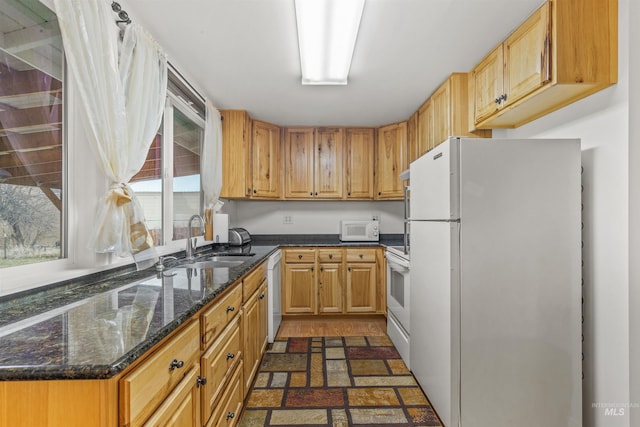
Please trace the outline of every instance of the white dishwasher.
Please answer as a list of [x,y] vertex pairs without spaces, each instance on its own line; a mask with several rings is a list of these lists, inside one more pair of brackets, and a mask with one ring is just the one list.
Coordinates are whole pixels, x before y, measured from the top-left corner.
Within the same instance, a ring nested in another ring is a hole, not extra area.
[[281,261],[282,255],[280,250],[278,250],[270,256],[267,261],[268,311],[268,342],[273,343],[279,327],[282,318],[281,305]]

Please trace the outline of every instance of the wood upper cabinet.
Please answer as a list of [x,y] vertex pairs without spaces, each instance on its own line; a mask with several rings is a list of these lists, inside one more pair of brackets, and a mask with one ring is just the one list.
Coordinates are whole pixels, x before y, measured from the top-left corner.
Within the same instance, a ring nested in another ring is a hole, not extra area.
[[420,150],[419,148],[418,133],[418,116],[419,114],[417,110],[409,119],[407,122],[407,126],[408,150],[408,165],[416,159]]
[[343,129],[339,128],[318,128],[315,133],[314,160],[315,176],[314,185],[314,197],[338,199],[342,198],[343,192],[343,152],[344,148],[343,137]]
[[416,159],[434,147],[433,139],[433,109],[431,105],[431,97],[419,108],[418,113],[417,124],[417,148]]
[[285,131],[284,146],[285,153],[285,198],[309,198],[313,197],[314,185],[314,135],[315,133],[313,128],[287,128]]
[[345,167],[346,171],[345,188],[344,192],[346,199],[372,199],[374,194],[374,154],[375,130],[371,128],[347,128],[345,131]]
[[342,198],[343,190],[343,130],[339,128],[288,128],[285,133],[285,198],[321,198],[338,199]]
[[451,79],[447,79],[433,94],[431,97],[431,106],[433,113],[433,146],[437,146],[447,138],[452,135],[451,118]]
[[252,185],[251,168],[251,119],[246,111],[238,110],[221,110],[221,114],[223,118],[222,123],[222,185],[220,197],[227,198],[240,198],[249,197]]
[[385,126],[378,128],[378,133],[376,142],[375,177],[375,199],[403,199],[404,184],[399,175],[408,168],[407,143],[407,122],[402,122]]
[[280,198],[282,194],[281,185],[282,178],[280,161],[281,153],[281,146],[280,127],[269,123],[253,120],[253,127],[252,154],[252,183],[251,196],[257,198]]
[[470,71],[469,88],[472,116],[470,122],[471,128],[510,128],[524,124],[617,82],[617,0],[553,0],[545,3],[476,66]]

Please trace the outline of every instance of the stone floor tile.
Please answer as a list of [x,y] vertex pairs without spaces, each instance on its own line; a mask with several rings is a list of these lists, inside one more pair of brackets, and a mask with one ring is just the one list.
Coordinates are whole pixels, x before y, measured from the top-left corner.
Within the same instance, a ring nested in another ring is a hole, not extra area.
[[331,411],[332,423],[332,427],[348,427],[349,423],[347,415],[345,409],[333,409]]
[[305,372],[292,372],[291,375],[291,379],[289,385],[291,387],[306,387],[307,383],[307,373]]
[[325,346],[328,347],[342,347],[343,345],[343,343],[342,338],[325,338]]
[[422,390],[418,387],[412,387],[408,388],[398,388],[398,391],[402,400],[405,405],[410,406],[424,405],[425,406],[429,404],[427,399]]
[[419,423],[424,426],[441,426],[440,422],[431,407],[415,407],[409,408],[407,410],[411,418],[413,423]]
[[407,419],[402,409],[400,408],[383,408],[363,409],[357,408],[359,409],[349,409],[349,412],[354,425],[365,425],[388,424],[407,424]]
[[267,411],[265,410],[257,410],[245,409],[242,414],[241,421],[240,419],[239,427],[264,427],[266,419]]
[[356,376],[377,375],[389,375],[389,370],[387,366],[383,360],[350,360],[349,363],[351,370],[352,375]]
[[357,387],[378,386],[413,386],[417,385],[413,377],[411,376],[386,376],[388,377],[379,376],[365,377],[354,377],[354,382]]
[[402,359],[387,359],[387,363],[391,369],[391,370],[394,375],[398,375],[409,374],[409,370],[406,366]]
[[371,337],[366,337],[367,341],[368,341],[370,346],[393,346],[392,342],[388,336],[369,336]]
[[272,410],[270,425],[324,425],[328,424],[328,417],[327,410],[321,409],[295,409],[291,410]]
[[287,345],[287,341],[274,341],[274,342],[271,347],[268,351],[268,353],[285,353],[286,351]]
[[345,406],[345,405],[342,389],[302,389],[292,393],[288,394],[285,403],[285,407],[328,407]]
[[277,407],[281,407],[282,403],[284,390],[282,389],[253,389],[251,392],[246,406],[249,408],[253,407],[256,408]]
[[276,388],[281,388],[285,387],[288,379],[288,373],[272,373],[271,387]]
[[348,402],[349,407],[372,407],[395,406],[399,406],[400,404],[393,388],[347,388]]
[[345,337],[345,345],[349,347],[362,346],[367,346],[367,342],[365,338],[366,337]]
[[267,353],[264,356],[262,363],[260,367],[260,371],[271,371],[269,372],[278,371],[305,371],[307,368],[307,357],[306,353],[300,353],[278,354]]
[[310,387],[320,387],[324,386],[324,367],[322,358],[322,354],[317,354],[313,353],[311,356],[311,369],[310,376],[311,374],[310,383]]
[[325,355],[326,359],[345,359],[345,352],[343,347],[335,347],[331,348],[326,348],[325,351]]
[[263,373],[261,372],[257,374],[256,379],[254,384],[254,388],[265,388],[268,386],[268,382],[270,377],[270,373]]

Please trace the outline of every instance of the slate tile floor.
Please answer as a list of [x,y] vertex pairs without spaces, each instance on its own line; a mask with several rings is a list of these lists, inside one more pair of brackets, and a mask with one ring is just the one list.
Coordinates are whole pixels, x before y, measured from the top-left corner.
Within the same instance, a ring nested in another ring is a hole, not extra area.
[[255,382],[247,401],[240,423],[241,427],[284,426],[330,426],[335,427],[358,426],[397,427],[442,426],[427,399],[404,364],[387,336],[374,337],[338,337],[290,338],[276,341],[265,355]]

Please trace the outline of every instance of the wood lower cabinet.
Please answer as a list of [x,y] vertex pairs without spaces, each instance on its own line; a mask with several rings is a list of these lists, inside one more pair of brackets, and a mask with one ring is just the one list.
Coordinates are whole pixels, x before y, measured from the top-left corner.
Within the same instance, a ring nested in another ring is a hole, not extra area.
[[181,382],[175,388],[163,403],[143,425],[146,427],[165,426],[180,427],[198,427],[202,425],[200,408],[201,404],[200,392],[197,381],[200,369],[197,364],[192,366]]
[[266,266],[263,262],[263,265],[248,275],[243,282],[245,294],[243,309],[242,320],[244,359],[244,374],[242,393],[246,396],[252,384],[259,367],[263,352],[266,348],[267,334],[267,308],[266,303],[267,299]]
[[386,266],[382,250],[377,248],[337,248],[324,247],[315,249],[303,248],[284,248],[285,255],[284,274],[282,283],[283,307],[283,315],[312,315],[386,313],[386,282],[384,273]]
[[285,262],[283,272],[284,283],[288,284],[284,288],[282,293],[283,301],[283,313],[288,314],[316,314],[316,281],[315,262],[311,263],[299,263]]
[[377,295],[378,281],[377,272],[378,268],[377,263],[377,249],[346,249],[346,313],[375,313],[377,306]]
[[200,329],[198,320],[194,320],[120,381],[121,394],[120,407],[122,425],[129,426],[142,426],[155,412],[161,404],[168,404],[166,400],[170,394],[184,379],[199,362],[200,344]]
[[229,383],[215,411],[206,427],[232,427],[238,424],[240,419],[244,399],[243,384],[243,375],[244,369],[242,360],[240,363]]
[[617,0],[553,0],[545,3],[471,70],[469,85],[472,116],[471,127],[479,129],[517,127],[607,87],[617,82],[617,53],[618,19]]

